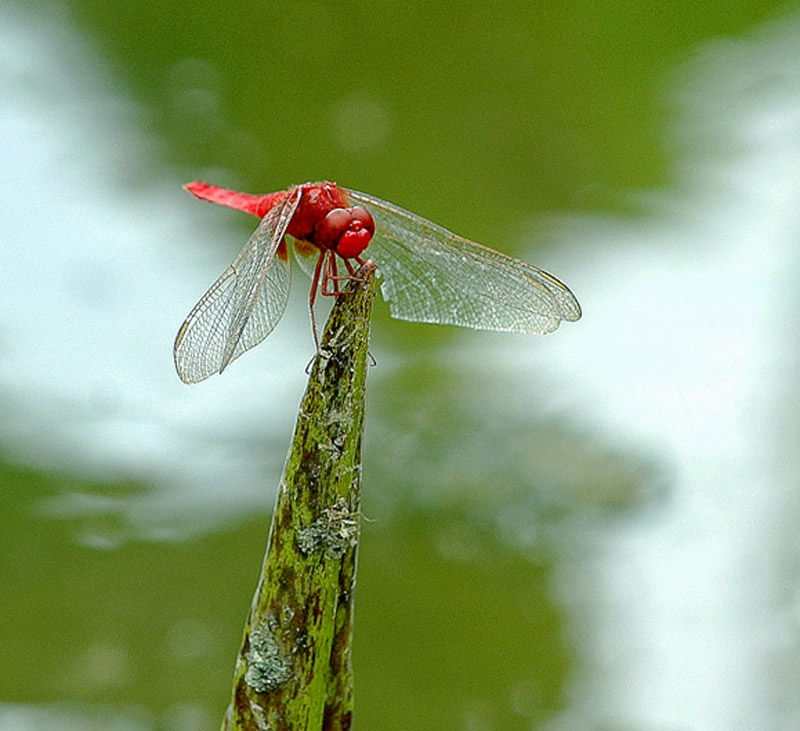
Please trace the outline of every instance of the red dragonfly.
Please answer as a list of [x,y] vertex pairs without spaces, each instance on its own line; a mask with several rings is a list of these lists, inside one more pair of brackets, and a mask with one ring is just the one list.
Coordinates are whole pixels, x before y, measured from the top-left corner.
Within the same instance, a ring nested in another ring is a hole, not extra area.
[[555,277],[536,267],[456,235],[427,220],[386,201],[327,182],[308,183],[266,195],[249,195],[196,181],[183,186],[196,197],[250,213],[262,219],[241,252],[192,309],[179,330],[174,345],[174,360],[179,377],[186,383],[195,383],[225,369],[233,360],[265,339],[281,318],[287,304],[291,271],[285,235],[292,237],[297,260],[312,279],[309,301],[314,339],[318,343],[313,309],[316,295],[337,296],[342,281],[355,277],[355,264],[363,265],[365,251],[375,263],[382,279],[381,290],[393,317],[412,321],[456,325],[478,329],[543,334],[555,330],[562,320],[575,321],[581,317],[581,308],[571,291]]

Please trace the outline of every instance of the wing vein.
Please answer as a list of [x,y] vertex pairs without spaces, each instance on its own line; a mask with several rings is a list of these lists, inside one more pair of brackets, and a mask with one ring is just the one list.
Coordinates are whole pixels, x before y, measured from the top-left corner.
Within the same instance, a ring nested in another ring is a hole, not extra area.
[[575,321],[581,316],[580,306],[571,291],[553,276],[534,266],[461,237],[415,214],[363,193],[346,191],[350,200],[370,208],[376,222],[376,232],[366,254],[374,260],[383,279],[381,290],[394,317],[406,320],[456,325],[478,329],[540,333],[546,333],[556,329],[562,320]]

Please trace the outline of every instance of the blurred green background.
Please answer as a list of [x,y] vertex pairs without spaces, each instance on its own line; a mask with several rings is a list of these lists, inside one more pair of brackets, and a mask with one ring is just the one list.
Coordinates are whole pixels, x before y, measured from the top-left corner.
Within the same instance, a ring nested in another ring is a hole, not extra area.
[[[647,197],[678,186],[679,171],[718,147],[733,158],[746,142],[721,140],[712,124],[696,139],[681,121],[699,59],[794,28],[793,8],[777,2],[644,3],[214,2],[71,2],[10,5],[0,16],[7,29],[4,79],[19,99],[35,99],[42,124],[75,117],[75,138],[8,115],[3,144],[17,149],[27,171],[39,159],[39,177],[10,176],[24,220],[53,216],[48,236],[31,235],[6,219],[6,266],[20,286],[51,246],[66,251],[80,238],[98,240],[109,258],[121,239],[103,236],[152,215],[141,236],[124,235],[126,266],[76,289],[114,328],[95,330],[91,316],[79,326],[98,354],[75,343],[46,358],[46,387],[32,392],[21,369],[11,283],[0,323],[1,377],[0,501],[0,727],[5,728],[216,729],[228,701],[233,663],[262,558],[273,500],[310,349],[305,309],[306,282],[298,272],[283,334],[263,344],[288,378],[247,409],[260,381],[249,378],[232,416],[228,392],[183,387],[170,371],[171,331],[244,241],[254,221],[183,198],[179,184],[197,178],[259,194],[325,178],[394,202],[475,240],[550,268],[573,288],[586,317],[542,341],[395,322],[377,305],[371,348],[379,365],[370,372],[355,637],[356,729],[533,729],[792,728],[799,710],[776,691],[775,666],[740,676],[770,689],[731,715],[729,681],[690,667],[693,636],[672,621],[648,634],[648,577],[661,574],[686,535],[706,534],[724,494],[652,548],[659,561],[629,567],[650,530],[679,514],[675,496],[691,472],[676,446],[652,430],[582,419],[586,402],[603,411],[604,385],[583,389],[576,374],[628,356],[604,338],[621,326],[602,305],[619,286],[605,253],[614,244],[620,261],[649,254],[637,223],[654,216]],[[209,440],[226,459],[202,516],[193,507],[191,481],[206,468],[191,449],[174,449],[166,435],[179,431],[185,443],[220,427]],[[726,633],[712,619],[727,611],[690,584],[681,588],[675,616],[696,617],[705,638]],[[58,301],[43,298],[41,308],[25,307],[25,331],[45,341],[62,316]],[[130,355],[130,370],[103,371],[118,337],[130,340],[132,353],[159,353],[157,363]],[[190,284],[179,293],[128,274],[142,262]],[[99,379],[79,400],[81,423],[60,394],[64,379]],[[637,642],[627,645],[617,603],[630,610],[644,600]],[[616,311],[633,320],[651,292],[645,285]],[[793,433],[794,417],[768,410],[764,428]],[[237,459],[241,453],[260,455],[255,479],[241,479]],[[145,441],[138,426],[153,408],[168,415]],[[686,396],[679,382],[653,385],[672,405]],[[736,110],[722,105],[708,115],[722,127],[736,124]],[[188,271],[176,249],[203,251],[204,263]],[[659,251],[703,269],[705,253]],[[729,403],[750,404],[759,396],[740,383]],[[103,195],[110,183],[131,208],[116,210]],[[793,340],[784,341],[783,377],[793,373]],[[757,459],[747,464],[762,487],[773,479]],[[119,302],[142,296],[143,310],[133,319]],[[688,656],[662,662],[663,644],[685,649]],[[106,442],[84,427],[90,420],[112,430]],[[49,62],[27,62],[57,37]],[[128,511],[159,495],[144,520]],[[219,389],[246,377],[237,362]],[[158,389],[128,377],[153,370]],[[796,635],[781,662],[797,667]],[[710,584],[723,594],[732,562]],[[764,631],[764,647],[786,634],[774,626]],[[169,485],[184,476],[184,491],[171,503]],[[696,672],[707,675],[707,688],[682,682]],[[717,413],[694,392],[690,409]],[[771,81],[753,75],[752,92],[759,96]],[[197,236],[205,226],[217,226],[216,243]],[[668,692],[640,679],[661,673]],[[775,595],[792,595],[793,583],[776,583]],[[111,121],[89,129],[81,114]],[[75,81],[60,93],[51,92],[61,77]],[[673,324],[681,333],[697,326],[685,318]],[[609,573],[587,568],[602,555]],[[87,157],[103,174],[84,173]],[[84,443],[92,458],[66,445]],[[294,345],[283,361],[282,337]],[[644,356],[638,372],[658,364]],[[789,119],[800,103],[788,96]],[[46,413],[64,407],[54,425]]]

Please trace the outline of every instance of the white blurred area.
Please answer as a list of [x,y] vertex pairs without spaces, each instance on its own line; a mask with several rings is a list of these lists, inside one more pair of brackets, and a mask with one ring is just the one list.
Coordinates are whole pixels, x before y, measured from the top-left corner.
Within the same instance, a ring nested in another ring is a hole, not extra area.
[[566,276],[585,308],[582,322],[562,329],[537,349],[518,348],[496,354],[497,370],[520,366],[500,382],[527,383],[550,402],[553,414],[568,413],[587,433],[659,460],[669,476],[668,502],[629,521],[568,526],[562,535],[555,590],[570,616],[570,640],[580,659],[568,691],[568,710],[545,726],[550,731],[594,729],[790,730],[800,728],[800,670],[798,530],[800,485],[797,452],[800,429],[797,316],[800,275],[800,21],[797,17],[766,27],[749,38],[711,43],[675,73],[676,126],[674,141],[680,150],[675,186],[639,197],[640,214],[630,218],[569,217],[556,223],[552,258],[541,262]]
[[[182,320],[206,288],[228,265],[257,221],[196,202],[166,170],[160,180],[151,178],[158,154],[143,133],[142,111],[124,98],[98,60],[82,44],[65,19],[4,6],[0,10],[0,160],[3,213],[0,225],[0,443],[7,459],[44,469],[62,470],[93,479],[128,480],[165,487],[111,500],[66,493],[43,508],[57,516],[84,515],[124,517],[122,526],[88,533],[80,539],[98,547],[111,546],[127,536],[168,539],[264,507],[264,475],[278,475],[305,378],[303,369],[313,352],[303,281],[268,347],[237,360],[235,378],[228,373],[193,388],[179,382],[171,360],[172,341]],[[194,79],[196,96],[213,100],[216,75],[199,60],[165,73],[165,86],[180,75],[183,89]],[[188,131],[206,129],[206,119],[186,119]],[[215,110],[213,102],[191,108]]]

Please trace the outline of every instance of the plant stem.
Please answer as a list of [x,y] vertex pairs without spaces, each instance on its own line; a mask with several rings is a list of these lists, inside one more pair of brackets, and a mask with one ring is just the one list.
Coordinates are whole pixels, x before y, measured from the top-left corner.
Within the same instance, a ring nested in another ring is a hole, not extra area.
[[227,730],[260,729],[349,730],[353,706],[353,685],[351,659],[353,593],[355,582],[361,482],[361,454],[370,316],[374,289],[374,265],[368,262],[358,274],[363,280],[336,297],[298,414],[294,436],[282,477],[272,521],[261,577],[252,603],[234,673],[233,696],[221,728]]

